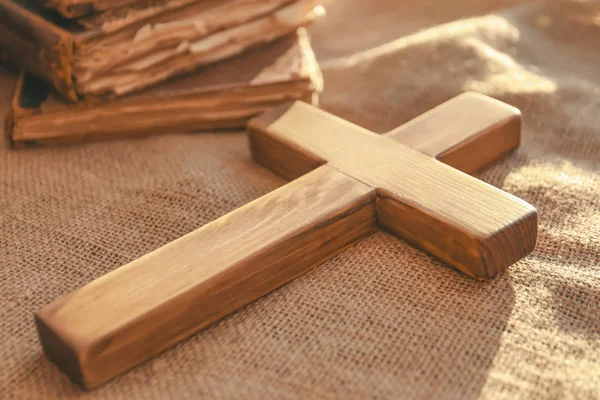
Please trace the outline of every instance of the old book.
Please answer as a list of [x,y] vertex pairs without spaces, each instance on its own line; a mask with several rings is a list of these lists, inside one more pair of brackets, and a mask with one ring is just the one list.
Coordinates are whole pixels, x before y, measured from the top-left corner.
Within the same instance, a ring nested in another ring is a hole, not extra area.
[[314,104],[322,87],[322,78],[305,30],[301,28],[294,34],[261,46],[254,51],[222,61],[215,65],[181,77],[175,78],[133,94],[110,100],[95,100],[87,102],[69,103],[56,93],[52,88],[30,73],[23,73],[19,79],[10,110],[5,121],[6,131],[13,146],[49,145],[100,139],[129,137],[156,133],[238,128],[243,127],[248,119],[287,100],[298,99]]
[[73,18],[122,7],[136,2],[136,0],[45,0],[47,1],[39,0],[43,2],[46,7],[50,7],[58,11],[64,18]]
[[150,86],[174,76],[190,72],[201,66],[233,56],[261,43],[272,41],[310,23],[323,13],[320,0],[174,0],[166,1],[144,0],[75,20],[65,19],[52,9],[44,8],[38,0],[0,0],[0,47],[5,56],[53,85],[63,95],[72,101],[88,98],[102,98],[119,96]]

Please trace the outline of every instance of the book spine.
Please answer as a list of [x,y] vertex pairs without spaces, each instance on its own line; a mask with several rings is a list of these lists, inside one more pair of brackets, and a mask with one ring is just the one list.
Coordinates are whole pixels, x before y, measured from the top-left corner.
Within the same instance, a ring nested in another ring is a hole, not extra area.
[[24,83],[25,73],[21,72],[18,77],[12,99],[11,100],[11,105],[4,119],[4,131],[9,144],[12,148],[23,147],[13,141],[14,133],[14,129],[18,119],[22,116],[32,114],[31,110],[24,109],[20,107],[20,98],[22,94]]
[[0,46],[4,57],[25,68],[54,86],[59,92],[73,102],[78,99],[73,83],[71,65],[74,45],[73,36],[67,31],[47,21],[38,15],[14,3],[10,0],[0,0]]

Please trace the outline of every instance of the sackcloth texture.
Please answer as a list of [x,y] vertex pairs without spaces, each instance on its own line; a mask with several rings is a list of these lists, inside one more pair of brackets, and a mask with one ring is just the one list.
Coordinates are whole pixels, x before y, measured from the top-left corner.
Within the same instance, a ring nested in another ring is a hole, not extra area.
[[[480,178],[533,204],[540,211],[538,249],[493,282],[477,283],[389,234],[377,233],[298,279],[87,394],[74,385],[43,356],[34,325],[32,313],[53,300],[154,249],[173,240],[284,184],[284,180],[251,161],[244,133],[177,134],[63,147],[11,151],[3,138],[0,155],[0,398],[37,399],[69,398],[150,399],[374,398],[441,399],[596,399],[600,397],[600,132],[600,4],[596,2],[443,1],[341,0],[330,4],[328,17],[312,29],[314,46],[326,78],[322,108],[381,134],[467,90],[482,92],[520,108],[524,117],[523,145],[518,151],[479,174]],[[1,111],[6,111],[16,76],[1,68]]]

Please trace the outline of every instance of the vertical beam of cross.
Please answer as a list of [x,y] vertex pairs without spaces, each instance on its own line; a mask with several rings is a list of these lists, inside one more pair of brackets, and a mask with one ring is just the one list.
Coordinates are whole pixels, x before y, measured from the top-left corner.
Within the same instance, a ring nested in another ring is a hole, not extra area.
[[[484,164],[475,155],[472,162],[463,163],[462,159],[480,147],[488,160],[494,160],[519,143],[518,111],[485,97],[467,95],[450,101],[385,137],[381,137],[317,109],[298,103],[274,111],[250,123],[250,143],[256,160],[288,178],[299,178],[173,242],[98,279],[43,308],[36,315],[36,323],[45,353],[74,380],[86,388],[93,388],[318,265],[362,238],[383,228],[436,255],[454,267],[476,278],[490,278],[530,252],[535,245],[537,214],[527,203],[449,167],[400,143],[406,141],[436,157],[451,160],[470,172]],[[493,117],[462,120],[456,125],[447,121],[449,110],[459,111],[468,106],[488,107]],[[499,134],[511,142],[504,146],[485,146]],[[432,140],[430,133],[437,135],[438,126],[441,139]],[[428,133],[418,141],[418,131]],[[467,155],[454,158],[455,152]]]
[[251,146],[258,162],[285,175],[299,174],[324,163],[339,171],[376,189],[378,197],[378,223],[380,227],[425,250],[465,273],[479,279],[489,279],[530,252],[534,248],[537,234],[537,214],[534,208],[522,200],[449,167],[426,155],[382,137],[325,112],[299,102],[285,107],[280,107],[253,120],[249,123]]

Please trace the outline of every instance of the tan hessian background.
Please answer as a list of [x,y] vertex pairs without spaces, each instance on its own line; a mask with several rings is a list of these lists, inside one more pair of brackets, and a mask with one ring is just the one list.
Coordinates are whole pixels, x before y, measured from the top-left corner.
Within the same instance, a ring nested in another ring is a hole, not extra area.
[[[537,251],[491,283],[476,283],[387,234],[377,234],[288,285],[85,396],[89,399],[210,398],[390,398],[591,399],[600,397],[600,69],[600,3],[531,3],[471,0],[436,1],[340,0],[330,6],[329,17],[314,29],[314,45],[325,73],[326,89],[321,101],[323,108],[377,132],[385,132],[465,90],[477,90],[521,108],[525,119],[523,147],[515,154],[481,174],[481,178],[536,205],[541,218]],[[31,313],[52,300],[282,185],[285,181],[251,162],[243,133],[187,134],[109,142],[55,149],[7,150],[5,140],[0,147],[0,398],[46,399],[80,397],[83,393],[42,356]],[[15,77],[0,68],[0,111],[5,112]]]

